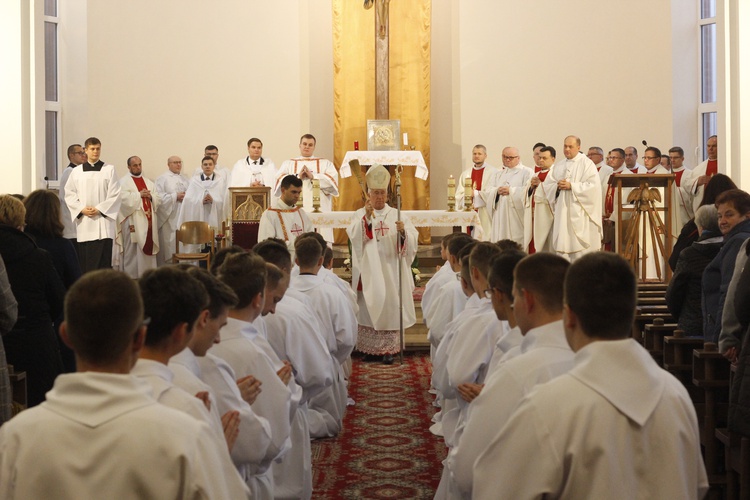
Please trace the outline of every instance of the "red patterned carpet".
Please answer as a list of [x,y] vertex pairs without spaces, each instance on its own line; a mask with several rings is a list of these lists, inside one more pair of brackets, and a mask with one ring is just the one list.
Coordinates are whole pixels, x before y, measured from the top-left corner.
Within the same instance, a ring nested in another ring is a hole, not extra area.
[[363,362],[361,358],[355,358],[349,392],[357,404],[348,408],[342,432],[336,439],[315,440],[312,444],[314,499],[432,499],[439,482],[442,468],[441,462],[445,457],[445,447],[441,438],[433,436],[428,429],[434,410],[432,403],[433,397],[428,392],[431,367],[428,353],[407,353],[402,367],[397,360],[391,367],[376,363]]

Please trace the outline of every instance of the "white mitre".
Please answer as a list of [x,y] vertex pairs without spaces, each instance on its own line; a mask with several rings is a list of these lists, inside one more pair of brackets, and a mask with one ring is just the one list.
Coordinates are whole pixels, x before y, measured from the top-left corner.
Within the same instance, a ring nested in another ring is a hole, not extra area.
[[386,168],[379,164],[373,164],[368,170],[366,174],[366,181],[369,189],[382,189],[387,190],[389,186],[391,178],[389,171]]

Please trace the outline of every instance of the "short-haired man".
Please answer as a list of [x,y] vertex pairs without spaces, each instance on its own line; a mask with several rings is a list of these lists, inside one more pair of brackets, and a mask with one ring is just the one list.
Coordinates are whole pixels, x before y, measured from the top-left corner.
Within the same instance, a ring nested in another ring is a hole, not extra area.
[[157,258],[157,265],[160,266],[171,261],[175,251],[175,241],[178,217],[190,180],[182,172],[183,164],[180,156],[170,156],[167,160],[168,171],[158,177],[155,182],[155,189],[162,201],[161,207],[158,213],[158,227],[160,252],[156,254]]
[[502,157],[504,168],[495,176],[495,180],[485,188],[485,195],[489,201],[490,210],[492,215],[492,230],[488,241],[495,241],[503,239],[510,239],[522,245],[524,236],[524,187],[533,174],[533,170],[521,163],[520,154],[516,147],[505,147],[502,152]]
[[552,240],[551,235],[554,219],[554,215],[550,203],[545,194],[544,188],[539,187],[545,180],[556,160],[556,150],[551,146],[540,147],[537,163],[534,174],[524,187],[524,237],[522,247],[530,254],[540,251],[552,251]]
[[604,157],[603,148],[595,146],[589,148],[586,156],[596,165],[597,170],[602,186],[603,197],[606,190],[606,188],[609,178],[613,171],[612,167],[606,164]]
[[294,255],[294,243],[297,237],[303,233],[315,230],[304,208],[296,206],[303,188],[303,180],[294,175],[287,175],[280,181],[280,196],[275,206],[269,207],[261,216],[258,232],[258,243],[270,238],[278,238],[284,240],[292,256]]
[[[626,152],[621,148],[615,148],[609,152],[607,159],[613,169],[612,174],[608,180],[604,193],[604,200],[602,213],[603,227],[602,249],[606,251],[614,251],[616,247],[617,241],[621,236],[623,230],[617,231],[615,225],[617,218],[616,210],[620,202],[617,187],[616,180],[612,175],[632,175],[633,173],[624,163]],[[622,190],[623,194],[623,198],[627,200],[627,198],[632,188],[626,188]],[[623,218],[629,218],[629,214],[623,213]]]
[[59,190],[58,195],[60,199],[61,207],[61,217],[64,228],[63,233],[63,237],[72,241],[75,247],[77,247],[76,228],[71,217],[69,209],[65,201],[65,188],[72,170],[85,162],[87,158],[83,148],[80,144],[71,144],[67,150],[67,156],[69,160],[69,164],[62,172],[59,182]]
[[[523,400],[508,420],[492,422],[497,432],[483,438],[483,451],[476,460],[473,481],[473,499],[552,497],[565,499],[586,498],[703,498],[709,487],[701,453],[698,424],[693,404],[682,383],[656,364],[650,354],[631,338],[636,302],[636,280],[630,264],[618,255],[600,252],[585,256],[572,264],[566,276],[563,321],[567,341],[575,353],[573,369],[546,383],[538,385]],[[535,473],[526,474],[531,463]]]
[[[212,158],[215,166],[214,173],[219,177],[223,178],[228,186],[231,175],[231,171],[223,166],[220,166],[218,161],[219,157],[219,150],[217,146],[211,144],[204,147],[203,158],[208,157]],[[193,172],[193,177],[200,176],[203,172],[202,165]]]
[[155,191],[155,186],[153,182],[142,175],[142,160],[137,156],[133,156],[127,159],[127,166],[129,173],[120,179],[121,193],[121,204],[118,219],[118,232],[116,240],[120,263],[119,268],[132,278],[137,279],[146,271],[157,267],[157,261],[156,256],[160,250],[158,231],[158,209],[161,203],[161,198]]
[[488,445],[508,421],[516,408],[535,385],[548,381],[572,369],[574,354],[566,342],[562,320],[563,284],[568,262],[561,257],[550,253],[538,253],[522,259],[515,267],[513,291],[515,318],[524,337],[517,356],[499,365],[488,379],[480,394],[473,402],[459,445],[452,450],[447,461],[453,480],[452,485],[464,494],[471,493],[473,472],[476,459],[484,453]]
[[625,148],[625,164],[628,169],[634,174],[641,174],[645,173],[645,166],[639,163],[638,162],[638,152],[636,148],[631,146]]
[[[486,162],[487,154],[486,146],[478,144],[472,149],[472,161],[473,165],[471,169],[464,170],[459,177],[455,195],[457,206],[460,209],[464,207],[465,185],[465,178],[470,177],[473,188],[473,207],[466,207],[470,209],[472,208],[478,212],[482,230],[483,238],[488,238],[492,227],[491,222],[491,214],[488,207],[494,199],[494,194],[488,197],[487,193],[482,191],[483,187],[494,184],[496,175],[499,175],[499,170]],[[472,236],[479,237],[476,232]]]
[[697,210],[701,203],[705,186],[708,183],[712,176],[718,173],[718,139],[715,134],[707,139],[706,145],[707,159],[695,167],[690,173],[690,178],[684,187],[689,188],[692,200],[693,211]]
[[[357,289],[359,310],[357,316],[359,327],[356,350],[375,356],[383,356],[383,362],[389,364],[393,362],[393,355],[401,351],[399,330],[400,318],[394,311],[399,311],[399,292],[402,298],[404,329],[412,326],[416,321],[412,292],[415,285],[411,279],[411,264],[416,254],[418,233],[409,219],[403,216],[399,219],[397,211],[386,204],[387,189],[390,182],[390,173],[382,165],[373,165],[366,174],[369,199],[364,207],[355,212],[347,232],[351,241],[352,255],[352,287]],[[398,283],[399,268],[403,279]]]
[[673,229],[674,233],[678,234],[683,226],[694,216],[694,212],[692,204],[692,198],[687,187],[692,172],[686,168],[684,164],[684,149],[678,146],[669,149],[669,155],[671,172],[675,175],[673,201],[676,210],[673,210],[675,223]]
[[[670,239],[665,237],[660,230],[656,228],[652,228],[652,223],[650,219],[646,218],[645,226],[641,226],[639,230],[638,255],[638,260],[646,262],[646,278],[655,278],[664,279],[666,268],[666,261],[664,255],[660,255],[659,247],[670,244]],[[645,149],[643,158],[646,170],[645,174],[655,174],[664,175],[670,173],[661,164],[661,152],[657,147],[650,146]],[[658,188],[662,202],[654,200],[654,204],[657,208],[663,207],[665,196],[663,188]],[[653,238],[649,236],[656,230],[657,237],[662,241],[661,245],[655,243]],[[640,231],[645,231],[646,236],[645,241],[645,245],[640,244],[645,240]],[[679,230],[673,227],[672,232],[673,236]],[[640,262],[635,269],[642,269]],[[666,225],[667,221],[661,221]],[[673,209],[675,204],[673,198]]]
[[[254,253],[243,252],[229,255],[218,270],[218,278],[232,288],[239,300],[237,305],[229,311],[228,323],[222,330],[223,341],[212,348],[211,353],[226,361],[239,377],[252,375],[263,383],[264,389],[252,405],[254,410],[270,422],[273,441],[288,443],[288,453],[278,457],[272,468],[273,480],[273,494],[275,498],[292,498],[309,499],[312,491],[310,444],[306,408],[302,401],[302,390],[293,379],[293,368],[290,363],[281,361],[269,343],[259,332],[253,323],[264,312],[265,304],[266,262]],[[287,472],[286,477],[280,477],[276,471],[280,466]]]
[[547,146],[543,143],[539,142],[532,147],[535,168],[534,169],[535,173],[539,172],[540,166],[539,161],[541,149]]
[[227,176],[216,172],[216,163],[212,156],[208,155],[202,159],[201,167],[203,172],[191,179],[183,200],[177,220],[177,226],[189,221],[204,221],[217,232],[221,230],[221,225],[225,218],[225,205],[228,194],[227,181]]
[[173,383],[174,373],[167,365],[171,357],[186,349],[200,315],[208,303],[208,295],[202,284],[182,269],[170,266],[147,271],[138,281],[144,303],[144,313],[150,320],[144,346],[131,373],[150,385],[155,397],[159,403],[187,414],[210,426],[224,474],[212,479],[226,482],[227,488],[239,497],[247,496],[250,492],[232,463],[229,453],[238,435],[239,417],[233,420],[233,426],[226,435],[220,420],[215,420],[202,400]]
[[552,233],[552,247],[554,251],[571,261],[586,253],[599,250],[601,245],[602,231],[602,187],[595,164],[580,152],[581,142],[579,137],[571,135],[564,139],[564,153],[565,159],[556,163],[542,185],[554,212],[554,221]]
[[[319,321],[327,343],[330,354],[342,368],[349,358],[356,342],[357,330],[357,319],[354,311],[348,301],[342,299],[342,294],[336,287],[325,282],[322,277],[318,275],[322,262],[323,247],[313,236],[303,236],[295,241],[295,254],[300,273],[292,282],[291,287],[303,293],[310,298],[312,307]],[[342,422],[337,419],[334,426],[328,426],[315,429],[311,428],[310,436],[314,438],[331,437],[337,435],[341,428]],[[339,408],[340,412],[339,418],[343,418],[343,408]],[[344,373],[340,367],[336,374]]]
[[143,321],[143,305],[137,284],[125,274],[112,270],[100,270],[83,276],[68,291],[65,307],[65,319],[60,332],[62,339],[75,351],[78,373],[59,375],[44,404],[21,413],[0,428],[0,498],[96,498],[106,491],[108,496],[119,499],[200,497],[219,498],[246,498],[248,494],[229,489],[226,482],[217,479],[225,475],[208,426],[185,414],[157,403],[148,385],[129,373],[142,349],[146,335],[146,326]]
[[[332,211],[332,199],[339,196],[339,177],[337,169],[329,160],[312,156],[316,147],[316,138],[311,134],[306,134],[301,137],[299,145],[300,156],[284,161],[278,171],[275,185],[272,189],[272,193],[276,196],[281,196],[281,183],[286,176],[293,175],[303,181],[301,194],[304,208],[312,211],[312,197],[313,193],[312,186],[312,179],[318,179],[320,187],[320,208],[323,213]],[[329,243],[333,244],[333,230],[324,228],[319,231]]]
[[115,167],[100,160],[101,142],[97,137],[89,137],[83,145],[88,160],[82,164],[80,169],[76,168],[72,170],[65,187],[65,200],[76,228],[77,247],[81,270],[85,273],[92,270],[112,267],[113,244],[116,233],[116,221],[120,206],[120,185],[116,177]]
[[248,154],[245,158],[237,161],[232,169],[229,187],[249,187],[266,186],[273,187],[275,183],[277,169],[273,161],[269,158],[262,157],[263,149],[263,142],[259,139],[254,137],[249,139],[247,144]]
[[255,499],[261,496],[270,480],[267,471],[280,450],[272,444],[270,423],[254,412],[251,406],[261,391],[261,383],[252,376],[246,376],[238,379],[228,363],[207,352],[213,345],[220,342],[220,330],[227,322],[228,309],[236,305],[238,298],[230,288],[203,269],[183,264],[187,268],[187,273],[203,285],[209,297],[209,303],[198,317],[187,347],[170,358],[168,366],[174,374],[174,384],[189,393],[208,401],[208,407],[214,421],[218,420],[228,442],[234,440],[230,450],[232,461],[250,489]]

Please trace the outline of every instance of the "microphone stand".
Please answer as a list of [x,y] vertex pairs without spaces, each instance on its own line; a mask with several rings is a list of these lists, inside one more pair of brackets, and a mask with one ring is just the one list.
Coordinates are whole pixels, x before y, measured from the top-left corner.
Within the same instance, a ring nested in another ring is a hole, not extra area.
[[[403,317],[403,290],[402,253],[399,248],[398,255],[398,285],[399,307],[399,324],[400,346],[400,364],[403,365],[403,354],[405,347],[405,337]],[[401,223],[401,172],[403,171],[403,167],[399,163],[395,170],[395,183],[397,210],[397,221]],[[405,241],[401,241],[401,237],[399,234],[399,243],[402,245]]]

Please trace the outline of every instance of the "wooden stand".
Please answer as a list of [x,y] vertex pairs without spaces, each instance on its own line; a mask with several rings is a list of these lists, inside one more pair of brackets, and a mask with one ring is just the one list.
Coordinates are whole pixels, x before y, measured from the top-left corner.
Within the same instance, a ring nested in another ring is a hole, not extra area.
[[257,187],[234,187],[229,189],[231,196],[231,238],[232,244],[238,245],[245,249],[251,249],[258,241],[259,222],[263,212],[270,207],[270,187],[264,186]]

